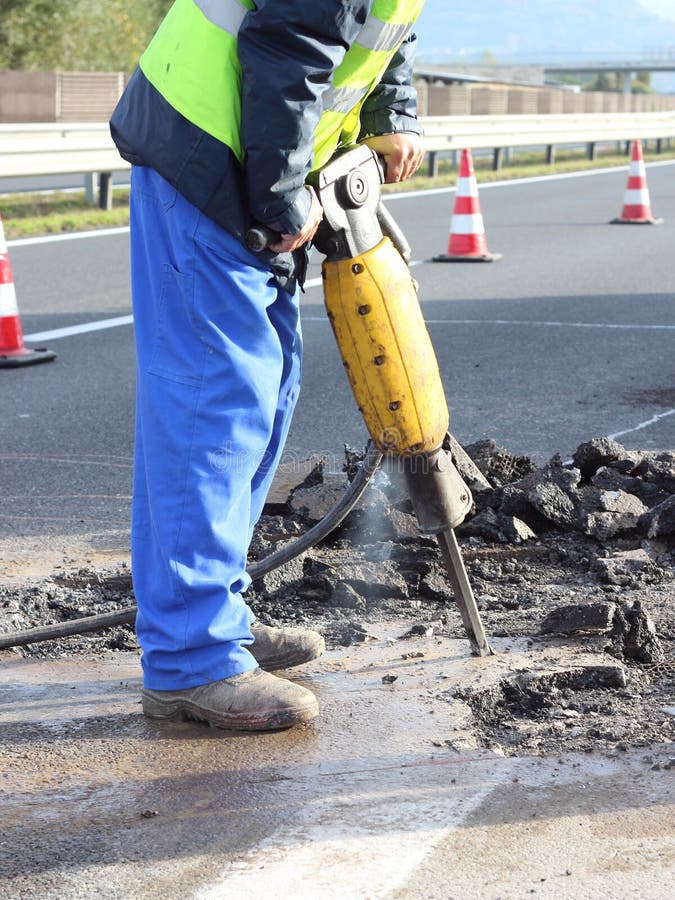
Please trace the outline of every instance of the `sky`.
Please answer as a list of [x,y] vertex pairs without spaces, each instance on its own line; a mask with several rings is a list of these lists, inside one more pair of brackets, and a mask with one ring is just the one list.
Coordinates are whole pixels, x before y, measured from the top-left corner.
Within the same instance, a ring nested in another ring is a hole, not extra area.
[[640,0],[641,5],[651,12],[668,19],[675,20],[675,0]]

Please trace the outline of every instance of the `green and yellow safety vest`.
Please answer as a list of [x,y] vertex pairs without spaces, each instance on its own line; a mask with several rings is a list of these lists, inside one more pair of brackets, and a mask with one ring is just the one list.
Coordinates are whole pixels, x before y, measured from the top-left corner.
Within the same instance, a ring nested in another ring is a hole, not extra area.
[[[244,161],[240,134],[241,112],[241,71],[237,49],[237,36],[242,22],[249,11],[255,9],[254,0],[176,0],[141,59],[140,68],[147,79],[172,107],[189,121],[230,148],[239,161]],[[407,35],[424,5],[424,0],[374,0],[364,26],[334,72],[330,86],[322,93],[323,111],[315,134],[313,168],[319,168],[327,162],[337,147],[355,141],[359,133],[359,112],[365,99],[377,85],[393,56]]]

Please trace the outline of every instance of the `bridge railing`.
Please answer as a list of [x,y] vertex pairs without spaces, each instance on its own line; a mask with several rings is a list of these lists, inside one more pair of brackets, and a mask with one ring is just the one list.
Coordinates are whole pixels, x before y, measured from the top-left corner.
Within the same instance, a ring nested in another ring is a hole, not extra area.
[[[660,148],[662,140],[675,138],[675,110],[661,113],[572,115],[487,115],[422,117],[430,172],[435,172],[439,154],[469,148],[494,150],[493,167],[499,168],[504,148],[547,147],[547,161],[553,162],[556,146],[586,144],[591,157],[600,144],[654,138]],[[71,174],[82,174],[90,178],[99,173],[99,204],[103,209],[111,206],[111,173],[129,169],[128,165],[118,154],[105,123],[40,124],[0,125],[0,178]]]

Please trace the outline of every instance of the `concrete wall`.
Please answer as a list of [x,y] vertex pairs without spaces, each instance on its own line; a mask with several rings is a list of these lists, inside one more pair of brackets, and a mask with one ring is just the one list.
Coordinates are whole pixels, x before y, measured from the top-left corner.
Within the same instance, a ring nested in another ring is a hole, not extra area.
[[110,115],[123,89],[126,79],[124,73],[52,72],[38,72],[0,71],[0,123],[38,122],[68,122],[105,121]]
[[[531,114],[625,112],[651,112],[675,109],[675,95],[629,95],[595,92],[576,93],[568,90],[501,84],[460,84],[446,85],[419,81],[419,115],[437,116],[462,115]],[[39,122],[102,122],[108,119],[127,81],[124,73],[78,72],[24,72],[0,71],[0,123]]]
[[507,93],[507,113],[512,114],[531,115],[536,114],[538,110],[537,97],[537,92],[529,89],[510,88]]
[[599,92],[584,92],[582,95],[584,107],[582,112],[595,114],[603,112],[603,93]]
[[64,72],[58,73],[57,110],[57,121],[71,122],[102,121],[108,119],[121,94],[125,84],[124,73],[108,73]]
[[471,114],[480,115],[495,115],[506,114],[508,111],[508,91],[503,89],[488,87],[471,86]]
[[435,116],[458,115],[471,115],[471,89],[461,85],[428,85],[428,110],[427,115]]
[[522,114],[559,114],[655,112],[675,109],[675,95],[638,95],[607,92],[577,92],[564,89],[512,85],[454,84],[429,83],[420,81],[418,85],[419,97],[419,114],[428,116]]
[[562,91],[562,114],[576,114],[584,112],[584,103],[583,94],[571,91]]
[[28,72],[0,71],[0,122],[15,123],[52,122],[56,121],[56,73],[44,72]]

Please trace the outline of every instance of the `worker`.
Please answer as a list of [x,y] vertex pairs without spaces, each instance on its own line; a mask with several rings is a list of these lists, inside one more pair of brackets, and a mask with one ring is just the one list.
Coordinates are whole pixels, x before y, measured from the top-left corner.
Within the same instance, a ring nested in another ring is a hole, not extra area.
[[[298,292],[306,271],[308,247],[322,217],[321,204],[305,180],[343,145],[365,140],[384,160],[388,183],[409,178],[423,158],[412,79],[413,26],[425,0],[176,0],[141,58],[111,118],[111,134],[122,156],[131,163],[131,281],[137,355],[137,387],[132,526],[132,571],[138,610],[136,626],[143,666],[142,712],[156,719],[193,719],[234,730],[273,730],[311,721],[319,710],[312,691],[272,673],[315,658],[325,649],[322,637],[312,630],[272,628],[257,624],[242,595],[251,582],[245,570],[248,547],[287,437],[300,383],[301,351]],[[246,248],[245,234],[253,224],[267,226],[279,235],[262,254],[254,254]]]

